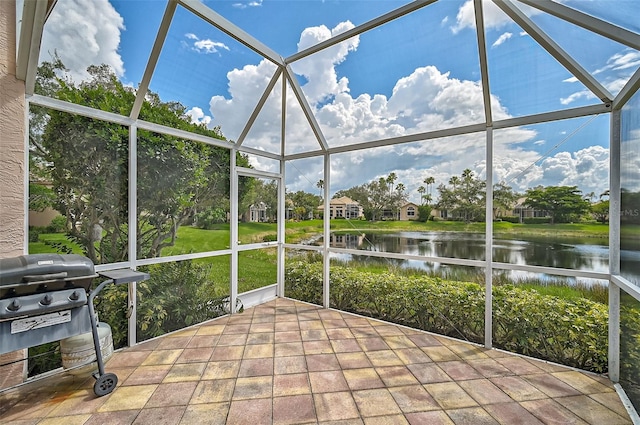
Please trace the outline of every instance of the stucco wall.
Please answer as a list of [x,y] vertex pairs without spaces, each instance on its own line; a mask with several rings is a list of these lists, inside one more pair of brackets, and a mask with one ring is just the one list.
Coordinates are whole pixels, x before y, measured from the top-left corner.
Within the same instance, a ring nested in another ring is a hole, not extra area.
[[[21,255],[24,247],[24,222],[25,218],[24,207],[25,192],[24,187],[25,156],[24,139],[24,122],[25,94],[24,83],[15,78],[16,37],[15,32],[16,26],[15,1],[0,0],[0,258]],[[22,361],[0,369],[0,388],[22,383],[24,371]],[[21,351],[0,356],[0,365],[6,364],[23,357],[25,352]]]

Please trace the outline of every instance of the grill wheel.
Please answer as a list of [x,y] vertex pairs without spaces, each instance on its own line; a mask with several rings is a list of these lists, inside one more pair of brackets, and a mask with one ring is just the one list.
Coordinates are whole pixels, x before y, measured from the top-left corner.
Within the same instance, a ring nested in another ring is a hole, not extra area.
[[115,388],[117,384],[118,380],[117,375],[110,373],[106,373],[96,378],[96,381],[94,385],[94,393],[99,397],[106,395],[112,392]]

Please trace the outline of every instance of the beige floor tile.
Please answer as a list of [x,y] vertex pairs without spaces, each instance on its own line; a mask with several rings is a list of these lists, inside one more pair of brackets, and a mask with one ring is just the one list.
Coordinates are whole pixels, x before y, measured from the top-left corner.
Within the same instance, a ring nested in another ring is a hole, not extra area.
[[314,355],[307,355],[306,358],[307,367],[309,372],[313,372],[335,370],[340,370],[340,365],[335,354],[316,354]]
[[386,386],[390,387],[412,385],[419,383],[409,369],[405,366],[390,366],[386,367],[374,368]]
[[420,383],[425,384],[443,382],[447,382],[452,380],[438,365],[434,363],[428,364],[411,364],[406,367],[413,373]]
[[369,359],[364,352],[355,352],[351,353],[336,353],[336,356],[340,365],[342,369],[350,369],[367,368],[373,366]]
[[219,425],[226,425],[227,415],[229,411],[229,403],[209,403],[207,404],[200,404],[187,406],[181,420],[180,425],[192,425],[196,424]]
[[516,402],[509,402],[507,403],[503,403],[487,405],[483,406],[485,410],[489,413],[502,425],[542,425],[544,424],[518,403]]
[[361,369],[351,369],[343,370],[342,372],[351,390],[358,390],[384,387],[384,384],[374,368],[363,368]]
[[241,361],[239,360],[227,360],[225,361],[216,361],[208,362],[202,375],[201,379],[205,380],[214,379],[220,379],[237,378],[240,367]]
[[613,389],[613,385],[604,385],[595,377],[588,376],[586,373],[575,371],[564,371],[562,372],[554,372],[552,375],[575,388],[584,394],[592,394],[610,392],[614,391]]
[[455,409],[467,407],[473,407],[478,405],[456,382],[446,382],[445,383],[425,384],[424,387],[439,405],[444,409]]
[[343,391],[350,390],[342,371],[337,370],[334,371],[309,372],[309,380],[311,384],[312,393],[321,393]]
[[432,361],[437,362],[454,361],[461,360],[461,358],[451,350],[445,346],[429,346],[427,347],[422,347],[422,349],[429,357]]
[[172,350],[159,350],[151,352],[145,359],[142,363],[143,366],[158,365],[169,364],[173,364],[179,357],[182,353],[183,349],[176,349]]
[[386,336],[383,338],[386,343],[390,348],[394,350],[403,349],[417,348],[417,347],[410,338],[405,335],[398,335],[396,336]]
[[241,361],[240,368],[238,374],[239,377],[247,377],[258,376],[273,375],[274,366],[273,365],[273,358],[258,358],[254,359],[244,359]]
[[515,401],[519,402],[528,400],[543,399],[548,397],[542,392],[522,378],[515,376],[510,376],[508,377],[499,377],[490,379],[493,383],[508,395]]
[[298,373],[296,374],[276,375],[273,379],[273,396],[275,397],[308,394],[312,393],[308,374],[304,373]]
[[244,359],[269,358],[272,358],[274,354],[274,344],[256,344],[252,345],[246,345],[243,356]]
[[273,425],[299,425],[311,423],[316,423],[316,416],[313,398],[311,394],[305,395],[295,395],[283,397],[276,397],[273,401]]
[[84,425],[91,416],[90,414],[81,414],[79,415],[72,415],[60,417],[54,417],[46,418],[38,422],[38,424],[49,425]]
[[260,376],[259,377],[237,378],[235,388],[233,395],[233,399],[236,400],[272,397],[273,376]]
[[84,425],[128,425],[132,424],[141,411],[137,409],[132,410],[126,410],[116,411],[100,412],[93,414],[87,421]]
[[401,360],[405,365],[413,364],[426,363],[433,362],[421,349],[417,348],[407,348],[405,349],[395,349],[394,352]]
[[165,383],[173,382],[196,381],[200,380],[207,363],[186,363],[184,364],[177,364],[173,365],[162,382]]
[[139,367],[128,376],[126,380],[122,381],[122,385],[133,385],[156,384],[161,383],[171,368],[171,365],[156,365],[152,366],[143,366]]
[[379,351],[372,351],[366,352],[367,356],[373,365],[374,367],[395,366],[399,366],[404,365],[401,359],[397,356],[393,350],[383,350]]
[[364,418],[365,425],[401,425],[410,424],[403,415],[399,414],[397,415],[389,415],[374,417],[370,417]]
[[333,421],[337,421],[349,419],[354,419],[361,418],[353,397],[350,392],[329,392],[331,393],[313,394],[314,401],[317,417],[320,422]]
[[199,382],[195,389],[189,402],[189,404],[215,403],[221,403],[230,402],[235,388],[235,379],[220,379],[218,380],[208,380]]
[[535,400],[522,402],[521,405],[544,423],[559,424],[583,425],[588,423],[581,419],[552,399],[543,399],[539,400]]
[[411,425],[455,425],[443,410],[439,410],[437,411],[422,412],[412,413],[406,414],[405,416]]
[[187,405],[189,402],[198,382],[181,382],[177,383],[160,384],[156,389],[145,406],[145,408],[162,407],[178,405]]
[[513,401],[509,396],[487,379],[480,379],[476,380],[468,380],[457,382],[478,404],[483,405],[501,403],[508,403]]
[[533,385],[548,396],[551,397],[562,397],[579,395],[581,393],[568,384],[548,373],[544,373],[540,374],[528,375],[520,376]]
[[420,385],[413,385],[409,386],[405,386],[389,388],[389,391],[403,413],[409,413],[434,410],[440,409],[440,407],[430,394]]
[[118,387],[108,396],[108,400],[97,409],[98,412],[104,412],[120,410],[142,409],[148,401],[159,385],[137,385],[139,386]]
[[162,425],[175,425],[179,424],[186,409],[186,406],[171,406],[167,407],[146,408],[141,411],[133,423],[133,425],[147,425],[151,424]]
[[286,357],[274,357],[274,374],[276,375],[307,372],[306,357],[304,356],[290,356]]
[[561,405],[569,410],[590,424],[600,424],[615,425],[630,424],[631,422],[627,419],[620,416],[605,406],[585,395],[581,395],[577,396],[556,398],[556,401]]
[[274,352],[275,357],[282,357],[291,356],[304,355],[304,351],[303,347],[302,342],[293,342],[291,343],[275,343],[275,354]]
[[446,412],[456,425],[500,425],[497,421],[483,409],[479,407],[471,407],[467,408],[448,410]]

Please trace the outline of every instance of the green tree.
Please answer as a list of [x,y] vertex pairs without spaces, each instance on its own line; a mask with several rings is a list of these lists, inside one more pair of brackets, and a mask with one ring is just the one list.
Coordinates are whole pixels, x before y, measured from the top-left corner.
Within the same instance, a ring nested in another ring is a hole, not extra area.
[[437,188],[439,192],[439,197],[438,208],[449,210],[455,216],[467,222],[476,221],[484,219],[485,197],[485,182],[474,177],[473,171],[469,169],[465,169],[460,177],[456,176],[452,176],[449,181],[449,187],[442,184]]
[[[69,236],[83,247],[86,255],[96,263],[124,261],[128,254],[128,233],[129,129],[121,125],[58,111],[36,107],[31,109],[30,149],[38,174],[45,174],[56,196],[55,207],[67,220]],[[139,257],[159,257],[163,248],[174,244],[178,227],[204,208],[229,205],[229,183],[230,149],[223,148],[139,129],[137,133],[137,248]],[[76,85],[58,74],[65,69],[59,60],[43,64],[37,77],[37,89],[58,99],[126,116],[135,100],[134,90],[122,84],[107,65],[89,67],[90,80]],[[157,95],[149,94],[141,107],[140,119],[153,122],[223,140],[218,128],[211,130],[204,126],[191,123],[181,104],[161,102]],[[237,161],[241,166],[249,166],[247,158],[239,154]]]
[[550,186],[544,187],[538,186],[538,187],[527,190],[525,194],[526,198],[525,205],[538,210],[547,212],[551,218],[551,223],[558,223],[574,221],[578,221],[583,214],[589,211],[589,202],[583,198],[581,191],[575,186]]
[[609,200],[602,200],[591,205],[591,212],[593,216],[598,222],[603,223],[607,223],[609,220],[609,210],[610,204]]
[[513,191],[512,187],[508,186],[505,182],[501,182],[494,185],[493,190],[493,211],[494,219],[500,217],[503,212],[512,211],[518,199],[519,195]]
[[302,220],[310,218],[311,213],[315,211],[322,201],[322,197],[303,191],[298,191],[291,193],[286,193],[286,198],[290,203],[290,205],[293,209],[295,215],[298,220]]

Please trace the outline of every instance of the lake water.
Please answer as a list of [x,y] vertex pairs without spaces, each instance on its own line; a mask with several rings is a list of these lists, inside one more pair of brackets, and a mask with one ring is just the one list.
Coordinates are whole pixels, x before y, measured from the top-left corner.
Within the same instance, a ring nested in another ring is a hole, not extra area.
[[[609,249],[607,239],[593,238],[532,238],[515,239],[497,238],[493,239],[493,261],[503,263],[552,267],[608,273],[609,267]],[[390,234],[370,233],[332,234],[331,247],[368,251],[397,253],[413,255],[481,260],[485,260],[485,234],[452,232],[398,232]],[[394,264],[395,266],[433,271],[444,268],[455,268],[455,266],[445,265],[414,260],[401,260],[385,258],[367,257],[366,261]],[[621,253],[623,271],[631,271],[630,280],[640,281],[640,249],[626,249],[623,245]],[[533,276],[529,272],[505,271],[511,277],[520,277]],[[347,261],[353,259],[353,254],[332,254],[332,257]],[[359,260],[366,259],[359,256]]]

